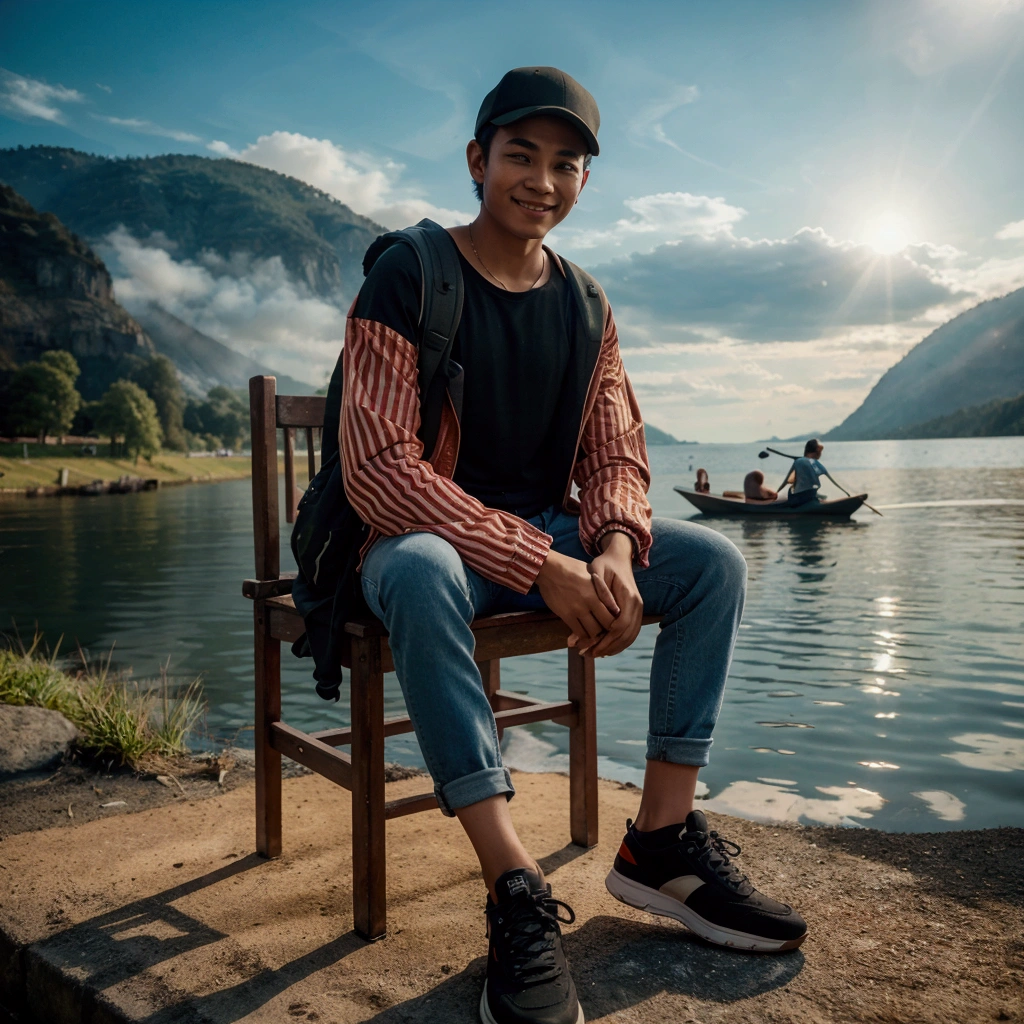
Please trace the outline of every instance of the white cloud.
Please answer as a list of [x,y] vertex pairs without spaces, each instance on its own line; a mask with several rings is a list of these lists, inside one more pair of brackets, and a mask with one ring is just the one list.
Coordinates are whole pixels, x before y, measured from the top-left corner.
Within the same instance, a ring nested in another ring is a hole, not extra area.
[[809,345],[805,342],[761,342],[756,345],[708,331],[702,340],[665,342],[666,331],[645,326],[637,330],[625,312],[615,309],[621,335],[628,339],[621,353],[646,419],[679,437],[708,441],[743,442],[776,434],[785,437],[804,431],[826,431],[855,409],[880,376],[927,333],[930,327],[921,325],[854,328],[839,337],[825,339]]
[[668,137],[663,126],[664,119],[677,110],[696,101],[700,96],[697,85],[676,85],[670,89],[665,96],[646,105],[635,115],[627,129],[630,136],[634,141],[652,140],[679,149],[676,143]]
[[1024,220],[1019,220],[1005,225],[996,233],[995,238],[1001,240],[1009,240],[1024,239]]
[[18,75],[0,68],[0,107],[16,116],[34,118],[56,123],[63,123],[64,115],[57,103],[81,103],[86,99],[79,91],[59,85],[53,86],[38,80]]
[[191,133],[179,130],[165,128],[149,120],[134,118],[122,118],[94,113],[90,115],[100,121],[140,134],[169,138],[176,141],[197,143],[202,141],[201,137]]
[[430,217],[445,226],[467,222],[473,218],[473,214],[436,206],[400,183],[403,166],[387,158],[379,158],[363,152],[347,150],[329,140],[312,138],[296,133],[277,131],[264,136],[240,151],[235,151],[223,141],[215,140],[207,148],[220,155],[255,164],[296,178],[323,191],[344,203],[357,212],[391,228],[403,227],[424,217]]
[[595,269],[617,310],[624,310],[636,325],[646,325],[667,341],[678,330],[759,341],[810,341],[841,334],[856,326],[904,323],[967,297],[961,284],[952,274],[915,261],[907,252],[883,257],[867,246],[834,239],[821,229],[803,228],[790,238],[754,240],[736,237],[725,228],[712,235],[695,233],[661,245],[649,253],[635,252]]
[[[648,251],[659,244],[689,236],[710,236],[729,232],[746,214],[746,210],[728,203],[724,198],[695,195],[685,192],[666,192],[625,199],[623,204],[633,215],[614,222],[612,227],[602,230],[565,230],[560,233],[568,250],[586,251],[587,258],[609,258],[624,247],[631,251]],[[598,254],[588,250],[602,250]]]
[[102,84],[97,82],[95,85],[96,88],[109,94],[113,92],[112,88],[108,85]]
[[130,312],[154,301],[200,331],[278,371],[317,384],[333,366],[344,340],[345,315],[340,309],[314,295],[288,273],[279,256],[260,260],[238,252],[227,259],[209,251],[196,260],[175,260],[158,236],[141,243],[122,226],[108,235],[99,250],[114,275],[115,295]]

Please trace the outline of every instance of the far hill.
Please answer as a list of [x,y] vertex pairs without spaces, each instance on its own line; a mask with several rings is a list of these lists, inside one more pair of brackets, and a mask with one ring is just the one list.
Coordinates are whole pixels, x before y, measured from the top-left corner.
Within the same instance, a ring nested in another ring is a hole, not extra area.
[[981,405],[967,407],[949,415],[935,418],[900,430],[890,436],[901,439],[934,438],[995,437],[1024,435],[1024,393],[1012,399],[998,400]]
[[673,435],[645,422],[644,425],[644,431],[646,443],[651,446],[672,445],[683,443],[677,440]]
[[312,395],[315,390],[313,386],[273,371],[195,329],[155,304],[151,304],[137,314],[138,319],[153,341],[158,352],[170,358],[177,368],[184,390],[196,397],[204,396],[213,386],[222,385],[235,389],[247,389],[249,377],[260,375],[277,375],[277,391],[281,394]]
[[909,436],[899,431],[942,417],[947,417],[961,409],[1019,395],[1024,389],[1024,288],[1003,297],[984,302],[936,329],[885,373],[856,411],[825,437],[830,440],[865,440]]
[[73,354],[82,372],[77,386],[86,399],[99,398],[113,380],[130,374],[140,360],[154,355],[154,347],[141,326],[113,298],[111,277],[101,259],[52,214],[40,214],[12,189],[0,184],[0,370],[9,371],[26,362],[37,360],[47,350],[62,349]]
[[320,297],[352,297],[362,281],[361,261],[366,248],[385,229],[326,194],[294,178],[239,161],[184,155],[115,159],[55,147],[37,146],[0,150],[0,181],[14,187],[38,209],[52,212],[72,230],[94,244],[121,224],[136,238],[144,241],[156,233],[171,242],[175,258],[195,259],[206,249],[227,258],[239,251],[258,257],[279,256],[288,270]]

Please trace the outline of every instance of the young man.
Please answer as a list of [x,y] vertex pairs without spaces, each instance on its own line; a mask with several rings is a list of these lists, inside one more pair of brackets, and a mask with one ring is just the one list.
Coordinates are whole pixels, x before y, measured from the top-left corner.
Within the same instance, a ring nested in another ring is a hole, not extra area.
[[[363,594],[389,631],[398,677],[443,812],[458,817],[479,858],[485,884],[490,952],[480,1012],[484,1024],[573,1024],[584,1020],[560,943],[558,907],[536,861],[518,839],[507,806],[514,791],[473,654],[473,617],[547,606],[569,626],[582,656],[616,655],[636,639],[644,612],[663,616],[652,665],[646,780],[637,821],[630,824],[606,884],[617,899],[678,919],[713,941],[759,949],[793,948],[806,931],[800,915],[754,891],[693,803],[698,770],[706,763],[744,600],[746,565],[734,545],[712,530],[673,520],[653,520],[646,496],[649,474],[640,412],[620,358],[614,321],[608,313],[596,366],[588,378],[575,338],[576,307],[560,259],[542,244],[546,235],[569,214],[588,178],[590,158],[598,153],[599,112],[591,94],[553,67],[510,71],[483,102],[466,156],[481,208],[472,225],[451,229],[465,280],[464,308],[452,355],[465,371],[461,419],[448,408],[432,454],[418,441],[417,329],[422,281],[415,253],[394,245],[373,265],[350,315],[346,337],[340,438],[347,496],[372,530],[361,569]],[[568,497],[572,480],[579,488],[578,508]]]
[[819,461],[824,449],[816,437],[806,441],[803,457],[795,460],[783,485],[791,485],[788,499],[789,505],[798,506],[818,499],[819,481],[822,475],[831,479],[826,468]]

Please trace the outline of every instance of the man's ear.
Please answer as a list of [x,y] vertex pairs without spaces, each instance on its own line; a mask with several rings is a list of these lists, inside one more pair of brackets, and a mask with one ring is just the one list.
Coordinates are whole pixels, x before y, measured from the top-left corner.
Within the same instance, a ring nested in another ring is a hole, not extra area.
[[474,181],[482,185],[484,180],[486,165],[486,160],[482,148],[476,139],[472,139],[467,145],[466,150],[467,165],[471,176]]
[[590,176],[590,169],[588,168],[583,171],[579,191],[577,195],[577,201]]

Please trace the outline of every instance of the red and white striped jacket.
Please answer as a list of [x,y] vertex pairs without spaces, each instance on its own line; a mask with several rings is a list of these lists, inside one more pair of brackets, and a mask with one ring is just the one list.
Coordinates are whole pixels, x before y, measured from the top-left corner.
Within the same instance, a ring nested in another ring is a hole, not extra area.
[[[452,481],[459,448],[459,424],[450,401],[443,411],[437,442],[429,462],[416,435],[420,425],[417,349],[413,343],[379,322],[355,318],[349,309],[343,358],[344,388],[339,434],[346,492],[352,507],[372,529],[362,554],[380,537],[420,531],[433,532],[450,542],[466,564],[485,577],[523,594],[530,590],[548,554],[552,538],[513,514],[486,507]],[[598,541],[609,531],[620,530],[633,537],[637,564],[648,566],[651,508],[646,496],[650,475],[640,410],[621,359],[613,316],[609,310],[598,360],[587,393],[577,450],[582,453],[566,486],[564,506],[574,512],[577,504],[569,497],[573,481],[579,489],[580,537],[587,552],[598,554]]]

